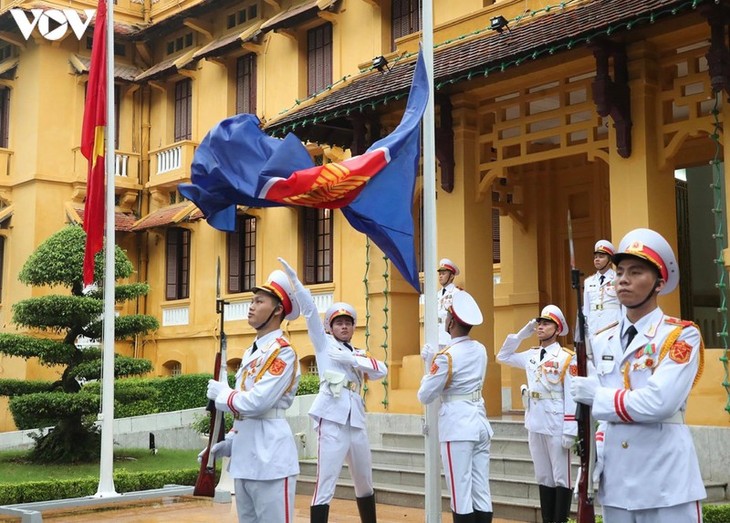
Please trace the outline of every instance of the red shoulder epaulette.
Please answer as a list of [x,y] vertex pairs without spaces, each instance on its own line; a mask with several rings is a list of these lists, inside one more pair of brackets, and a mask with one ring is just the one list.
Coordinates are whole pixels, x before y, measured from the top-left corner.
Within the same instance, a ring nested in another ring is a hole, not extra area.
[[281,337],[277,338],[276,339],[276,340],[280,347],[285,347],[290,346],[290,343],[285,338]]
[[683,327],[688,327],[694,325],[694,322],[687,320],[683,320],[678,318],[670,317],[666,317],[664,322],[671,324],[671,325],[675,325]]

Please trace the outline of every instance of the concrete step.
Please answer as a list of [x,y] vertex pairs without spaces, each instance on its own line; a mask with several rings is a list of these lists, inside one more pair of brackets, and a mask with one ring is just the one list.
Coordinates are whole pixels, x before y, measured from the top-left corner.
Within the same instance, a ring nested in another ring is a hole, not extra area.
[[[422,434],[416,433],[386,432],[382,434],[382,440],[381,447],[391,449],[397,448],[402,449],[424,450],[424,438]],[[489,421],[494,431],[493,439],[504,440],[516,439],[526,441],[526,430],[522,421],[511,421],[495,420],[497,421]]]
[[[539,501],[492,495],[493,511],[502,518],[532,523],[542,521],[539,517]],[[409,486],[377,484],[374,487],[378,503],[407,507],[424,508],[425,499],[423,488]],[[340,480],[337,485],[335,492],[335,498],[355,500],[354,488],[350,480]],[[314,488],[314,478],[300,475],[297,481],[297,494],[312,495]],[[442,489],[441,496],[442,511],[450,511],[450,498],[446,489]]]

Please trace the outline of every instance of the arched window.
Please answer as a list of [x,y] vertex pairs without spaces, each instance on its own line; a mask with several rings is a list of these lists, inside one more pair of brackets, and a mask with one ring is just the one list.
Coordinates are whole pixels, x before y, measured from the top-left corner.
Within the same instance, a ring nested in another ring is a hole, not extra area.
[[163,364],[163,368],[165,373],[165,375],[174,377],[182,374],[182,367],[181,363],[175,360],[171,360]]

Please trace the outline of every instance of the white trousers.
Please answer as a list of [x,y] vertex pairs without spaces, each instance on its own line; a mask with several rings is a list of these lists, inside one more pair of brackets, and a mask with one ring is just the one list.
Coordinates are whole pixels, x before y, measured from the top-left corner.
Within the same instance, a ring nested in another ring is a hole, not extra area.
[[562,447],[561,436],[551,436],[537,433],[529,432],[528,437],[529,449],[534,465],[536,480],[539,485],[550,487],[559,487],[572,488],[572,483],[570,475],[570,450]]
[[487,512],[493,512],[489,483],[489,461],[491,440],[488,436],[479,441],[454,441],[441,443],[441,455],[446,480],[451,496],[451,511],[458,514],[469,514],[476,510]]
[[296,484],[296,474],[290,477],[273,480],[249,480],[237,478],[234,481],[234,487],[236,506],[239,523],[293,523],[294,519]]
[[366,429],[352,427],[348,424],[343,425],[332,421],[320,419],[316,428],[318,439],[317,462],[317,476],[311,505],[329,504],[334,495],[337,480],[341,472],[344,462],[348,465],[353,482],[356,497],[366,497],[373,494],[372,467],[371,451]]
[[702,509],[700,501],[694,501],[674,506],[651,509],[637,510],[628,510],[614,507],[602,506],[604,523],[702,523]]

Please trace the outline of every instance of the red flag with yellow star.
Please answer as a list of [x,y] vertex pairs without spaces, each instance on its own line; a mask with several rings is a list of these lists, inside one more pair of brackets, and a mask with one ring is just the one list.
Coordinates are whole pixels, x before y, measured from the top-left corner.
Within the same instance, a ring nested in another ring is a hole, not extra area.
[[83,277],[84,285],[91,285],[94,281],[94,258],[103,246],[105,193],[105,171],[104,150],[106,119],[107,89],[106,54],[107,45],[106,30],[106,0],[99,0],[97,9],[93,36],[92,53],[86,94],[81,143],[81,152],[88,160],[87,189],[84,213],[84,228],[87,234],[83,268]]

